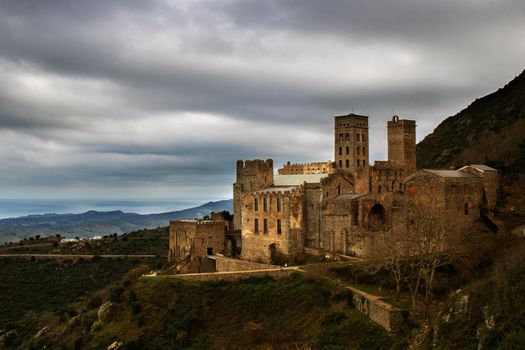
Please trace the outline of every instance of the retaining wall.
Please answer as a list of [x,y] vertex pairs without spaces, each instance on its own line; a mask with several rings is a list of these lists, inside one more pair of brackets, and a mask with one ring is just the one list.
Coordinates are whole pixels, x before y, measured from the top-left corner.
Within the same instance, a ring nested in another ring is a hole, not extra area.
[[175,278],[190,281],[234,281],[249,278],[260,278],[265,277],[282,278],[291,276],[293,273],[299,271],[294,267],[289,268],[267,269],[260,270],[238,271],[217,272],[211,273],[194,273],[186,274],[168,275],[163,277]]

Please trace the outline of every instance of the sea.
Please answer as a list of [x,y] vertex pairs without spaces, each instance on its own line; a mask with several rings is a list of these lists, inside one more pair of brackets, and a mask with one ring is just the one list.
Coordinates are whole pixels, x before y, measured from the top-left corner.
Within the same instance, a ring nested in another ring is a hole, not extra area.
[[88,199],[84,198],[72,199],[35,199],[0,199],[0,219],[17,217],[29,215],[54,213],[58,214],[81,213],[91,210],[102,211],[108,211],[119,210],[126,212],[143,214],[160,213],[180,210],[199,206],[207,202],[207,200],[191,199],[169,199],[164,198],[160,199],[156,198],[138,199]]

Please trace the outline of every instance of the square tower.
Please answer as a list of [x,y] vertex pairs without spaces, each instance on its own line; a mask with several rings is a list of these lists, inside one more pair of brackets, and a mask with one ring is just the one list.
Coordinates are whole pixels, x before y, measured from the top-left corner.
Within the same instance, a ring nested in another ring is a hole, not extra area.
[[415,133],[416,124],[414,120],[398,119],[400,118],[396,115],[387,123],[388,137],[388,160],[405,168],[405,175],[409,175],[416,171],[416,131]]
[[335,168],[354,172],[368,168],[369,164],[368,129],[368,117],[351,113],[351,114],[340,116],[335,116],[334,119],[335,124],[334,127],[335,136],[334,141],[334,150]]

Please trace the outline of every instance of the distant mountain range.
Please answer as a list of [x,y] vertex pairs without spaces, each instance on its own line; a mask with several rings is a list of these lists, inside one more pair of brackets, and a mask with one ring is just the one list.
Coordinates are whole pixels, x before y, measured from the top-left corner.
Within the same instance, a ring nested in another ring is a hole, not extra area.
[[167,226],[170,220],[189,218],[201,218],[211,213],[225,210],[233,212],[233,201],[230,199],[221,201],[209,202],[200,206],[177,211],[154,214],[145,214],[127,213],[120,211],[89,211],[79,214],[52,214],[32,215],[15,218],[0,219],[0,243],[9,242],[16,242],[36,235],[45,236],[52,236],[59,234],[64,237],[79,237],[84,238],[101,235],[130,232],[145,228],[154,228],[160,226]]
[[444,168],[452,166],[458,167],[470,163],[484,163],[516,173],[525,173],[525,71],[502,88],[495,92],[474,101],[466,108],[455,115],[447,118],[441,123],[417,145],[417,156],[418,168]]

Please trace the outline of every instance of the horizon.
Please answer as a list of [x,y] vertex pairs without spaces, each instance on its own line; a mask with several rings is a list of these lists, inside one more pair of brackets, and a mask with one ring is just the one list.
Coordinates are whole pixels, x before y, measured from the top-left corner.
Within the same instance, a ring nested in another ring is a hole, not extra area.
[[416,1],[372,3],[356,1],[305,1],[300,4],[274,1],[183,2],[153,1],[148,3],[109,1],[71,2],[26,0],[0,3],[0,65],[0,198],[136,198],[231,198],[231,186],[235,179],[235,160],[273,158],[276,168],[288,161],[294,163],[333,160],[333,116],[352,112],[370,116],[370,161],[386,159],[386,123],[393,114],[417,121],[417,142],[430,133],[441,121],[467,107],[472,101],[499,89],[524,70],[525,44],[523,40],[525,3],[516,0],[460,3],[450,2],[424,4]]

